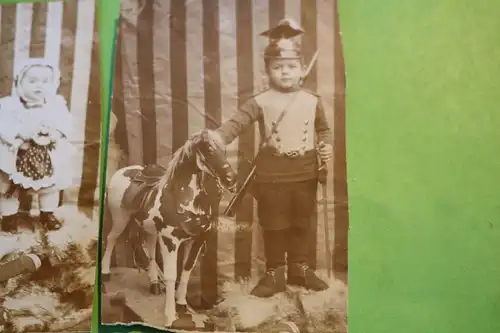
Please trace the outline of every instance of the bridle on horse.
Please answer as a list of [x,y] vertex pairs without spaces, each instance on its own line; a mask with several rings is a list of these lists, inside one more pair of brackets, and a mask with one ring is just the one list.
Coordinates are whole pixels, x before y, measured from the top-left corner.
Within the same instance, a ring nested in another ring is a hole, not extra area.
[[[213,167],[208,163],[209,159],[213,156],[214,149],[209,143],[208,146],[208,152],[209,156],[207,157],[203,151],[198,147],[196,147],[196,153],[199,154],[201,160],[204,166],[208,170],[210,175],[214,178],[215,178],[219,196],[224,192],[225,188],[219,176],[217,176],[217,173]],[[203,186],[203,182],[205,179],[205,174],[207,173],[202,171],[202,176],[200,180],[202,183],[200,187],[204,190],[206,189]]]

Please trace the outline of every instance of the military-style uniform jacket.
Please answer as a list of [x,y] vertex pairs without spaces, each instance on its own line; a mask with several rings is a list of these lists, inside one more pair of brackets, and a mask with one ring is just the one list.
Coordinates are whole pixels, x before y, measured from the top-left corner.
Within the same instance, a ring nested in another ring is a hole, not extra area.
[[227,145],[257,120],[259,128],[261,143],[269,136],[274,123],[285,108],[287,108],[287,112],[266,146],[258,156],[256,172],[256,182],[287,182],[308,180],[317,177],[318,161],[316,149],[317,143],[322,141],[328,144],[332,144],[332,134],[319,96],[305,90],[300,90],[284,93],[273,89],[269,89],[251,98],[227,121],[219,127],[218,132]]

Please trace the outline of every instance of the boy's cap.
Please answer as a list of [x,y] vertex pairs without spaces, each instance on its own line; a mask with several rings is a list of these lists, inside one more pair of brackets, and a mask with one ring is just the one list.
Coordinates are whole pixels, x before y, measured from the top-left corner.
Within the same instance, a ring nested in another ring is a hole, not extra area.
[[300,45],[291,39],[304,33],[304,31],[296,22],[289,18],[283,19],[274,27],[261,33],[260,36],[268,37],[270,41],[264,52],[264,57],[267,59],[273,58],[290,59],[296,59],[302,57]]

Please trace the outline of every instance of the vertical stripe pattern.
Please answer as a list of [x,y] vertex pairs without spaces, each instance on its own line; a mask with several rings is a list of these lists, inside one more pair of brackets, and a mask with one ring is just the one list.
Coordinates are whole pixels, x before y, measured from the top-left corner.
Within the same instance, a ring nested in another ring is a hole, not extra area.
[[[302,38],[302,44],[305,63],[309,63],[317,49],[317,37],[318,39],[317,30],[317,6],[316,1],[301,0],[300,4],[301,10],[301,25],[306,32]],[[309,253],[309,266],[316,268],[317,264],[318,233],[317,214],[315,213],[311,218],[311,231],[309,237],[309,242],[310,246]],[[305,88],[313,91],[317,91],[317,64],[314,71],[312,71],[304,85]],[[319,231],[324,234],[323,230]]]
[[16,16],[17,9],[15,5],[1,5],[0,38],[1,47],[0,52],[1,56],[0,60],[1,60],[0,66],[2,66],[1,74],[2,72],[1,92],[0,90],[1,96],[6,96],[11,94],[13,82],[15,47],[17,14]]
[[338,222],[335,229],[334,248],[334,254],[332,260],[332,267],[337,271],[348,273],[348,236],[349,226],[347,176],[346,149],[346,87],[346,79],[345,66],[342,48],[341,34],[338,9],[338,0],[333,0],[334,14],[335,19],[334,24],[334,66],[335,70],[334,75],[335,81],[334,85],[335,89],[334,102],[335,115],[334,122],[334,144],[337,148],[335,152],[334,161],[334,179],[333,190],[335,215]]
[[66,100],[74,121],[72,141],[76,149],[74,166],[75,176],[72,187],[64,191],[64,201],[77,204],[87,213],[92,213],[88,208],[94,206],[98,201],[100,140],[101,126],[101,104],[97,20],[94,20],[96,12],[95,0],[74,0],[70,1],[59,1],[0,5],[0,70],[2,77],[0,97],[11,95],[14,84],[13,75],[24,59],[35,57],[43,57],[58,65],[61,72],[61,82],[59,92]]
[[[251,0],[236,2],[236,42],[237,58],[238,88],[238,107],[240,107],[254,90],[254,80],[253,75],[254,71],[253,34],[253,4]],[[235,279],[245,278],[251,276],[252,239],[252,235],[249,231],[253,221],[254,213],[254,200],[248,195],[242,202],[242,206],[236,215],[236,223],[238,227],[235,232],[235,241],[236,245],[234,254],[235,270]],[[238,151],[243,156],[249,157],[254,156],[255,144],[255,129],[249,129],[239,137],[238,144]],[[239,177],[244,177],[249,171],[245,164],[239,161],[237,170]]]
[[29,46],[30,48],[29,57],[43,57],[45,53],[45,43],[47,16],[47,3],[38,2],[33,4],[32,22],[31,31],[31,41]]
[[[15,21],[16,23],[14,33],[15,34],[13,42],[14,44],[13,67],[13,71],[16,72],[22,62],[29,58],[29,53],[31,36],[33,7],[33,3],[24,3],[16,5],[15,15],[16,17]],[[15,84],[12,80],[12,86]]]
[[[170,35],[167,30],[170,25],[170,15],[165,15],[161,13],[169,13],[171,0],[155,1],[152,20],[154,22],[153,35],[156,42],[153,45],[153,54],[154,84],[155,88],[154,95],[154,101],[156,112],[156,122],[157,142],[156,146],[157,150],[157,162],[163,165],[166,164],[172,151],[172,143],[170,134],[173,128],[172,123],[172,108],[171,77],[170,73],[171,69],[170,54]],[[168,28],[162,31],[162,28]]]
[[[325,39],[320,36],[333,36],[335,29],[335,22],[337,21],[334,15],[334,9],[331,1],[318,1],[316,10],[317,26],[317,34],[316,41],[321,55],[316,62],[317,69],[316,73],[317,91],[322,98],[322,102],[326,110],[334,110],[334,112],[327,112],[326,115],[331,128],[335,128],[334,115],[340,112],[334,105],[334,95],[344,93],[344,90],[336,90],[334,80],[336,73],[344,69],[334,66],[334,55],[335,47],[333,42],[328,43],[324,43]],[[343,222],[335,217],[335,209],[328,210],[328,220],[325,222],[323,206],[319,204],[317,218],[317,231],[324,230],[325,226],[331,224],[331,221],[335,221],[335,228],[330,228],[330,233],[331,243],[333,242],[337,229]],[[331,162],[327,179],[327,193],[329,201],[333,203],[334,193],[334,171]],[[318,246],[316,251],[317,261],[320,266],[326,265],[324,254],[324,246]],[[334,129],[334,136],[340,135]],[[332,250],[334,244],[329,244]],[[341,127],[346,125],[340,122]],[[335,156],[342,158],[339,154]],[[342,148],[337,147],[336,151]],[[321,243],[321,238],[317,240]],[[319,194],[320,199],[322,194]]]
[[[314,229],[311,235],[310,265],[325,269],[327,261],[334,260],[325,256],[325,226],[330,230],[330,248],[338,250],[336,242],[345,243],[347,228],[336,228],[347,225],[346,177],[342,170],[345,160],[345,149],[339,146],[345,145],[345,109],[342,104],[345,87],[341,50],[338,45],[336,2],[323,0],[210,0],[174,1],[153,0],[147,2],[136,0],[122,0],[121,15],[114,94],[113,111],[118,119],[116,141],[127,158],[126,165],[149,163],[167,164],[171,154],[183,144],[189,135],[205,127],[214,128],[227,119],[253,94],[266,88],[266,82],[263,55],[267,40],[258,35],[284,17],[291,17],[304,28],[305,33],[299,40],[302,44],[307,65],[319,47],[320,54],[305,87],[316,92],[321,96],[330,126],[334,132],[336,148],[335,161],[329,166],[328,187],[328,216],[325,221],[323,204],[318,204],[317,214],[312,217]],[[213,301],[217,295],[210,294],[219,279],[234,279],[256,277],[264,268],[263,247],[255,212],[256,204],[254,199],[247,195],[233,222],[221,216],[221,228],[210,239],[207,253],[193,274],[199,278],[205,301]],[[256,152],[258,145],[256,126],[247,131],[226,148],[229,161],[242,178],[249,172],[248,167]],[[334,253],[334,259],[343,261],[346,253]],[[221,205],[226,206],[230,197],[226,194]]]
[[[221,86],[220,94],[221,100],[221,110],[235,110],[238,105],[238,85],[237,61],[236,24],[237,20],[235,16],[237,5],[234,0],[221,0],[219,3],[219,39],[220,67],[218,75],[225,78],[220,82]],[[218,254],[217,256],[218,270],[222,280],[233,278],[235,272],[234,261],[234,257],[236,242],[232,234],[219,232],[217,242]],[[236,171],[238,161],[236,156],[229,156],[229,163]],[[226,148],[229,151],[238,151],[238,139],[237,139]],[[224,111],[220,113],[223,121],[231,115]]]
[[137,56],[138,78],[138,87],[140,96],[139,105],[141,111],[143,140],[143,145],[142,149],[143,157],[143,163],[149,164],[156,163],[157,156],[156,143],[156,116],[154,98],[155,84],[153,69],[154,71],[153,60],[153,47],[155,39],[153,33],[154,24],[153,11],[153,1],[147,1],[143,3],[143,7],[139,13],[137,25]]
[[[188,102],[187,43],[187,36],[186,17],[187,13],[186,4],[187,0],[180,0],[175,2],[175,6],[171,6],[169,13],[162,13],[165,15],[170,15],[169,29],[170,45],[169,55],[164,55],[170,57],[171,69],[171,77],[172,123],[175,129],[171,132],[172,147],[173,151],[179,149],[185,142],[188,136],[189,128],[189,121],[188,117],[189,111]],[[197,45],[198,49],[202,45]]]
[[[203,48],[204,78],[204,93],[205,127],[213,129],[217,128],[222,119],[221,114],[221,90],[220,59],[219,22],[219,7],[218,0],[204,0],[202,7]],[[214,278],[201,279],[201,288],[203,299],[210,304],[214,304],[217,300],[217,286],[218,282],[217,275],[217,255],[218,251],[217,244],[217,232],[211,232],[207,241],[207,251],[201,262],[201,272],[200,276],[208,276]],[[213,212],[218,215],[218,211]]]
[[[119,29],[121,36],[121,48],[116,51],[124,55],[121,63],[123,80],[120,82],[123,86],[124,112],[127,134],[132,144],[128,145],[129,159],[129,163],[134,164],[143,164],[143,158],[142,119],[140,107],[140,99],[138,83],[139,79],[138,75],[137,44],[137,32],[136,28],[138,19],[139,7],[139,1],[127,1],[122,3],[120,15],[121,15],[121,24]],[[164,57],[169,57],[165,54]]]

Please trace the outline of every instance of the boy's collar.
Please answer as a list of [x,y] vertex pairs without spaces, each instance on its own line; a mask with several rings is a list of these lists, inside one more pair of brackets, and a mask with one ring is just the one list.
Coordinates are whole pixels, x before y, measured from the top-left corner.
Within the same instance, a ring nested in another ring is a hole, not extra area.
[[290,93],[295,92],[300,90],[301,88],[300,86],[296,86],[289,88],[282,88],[278,86],[276,86],[272,84],[270,84],[270,88],[273,90],[283,93]]

